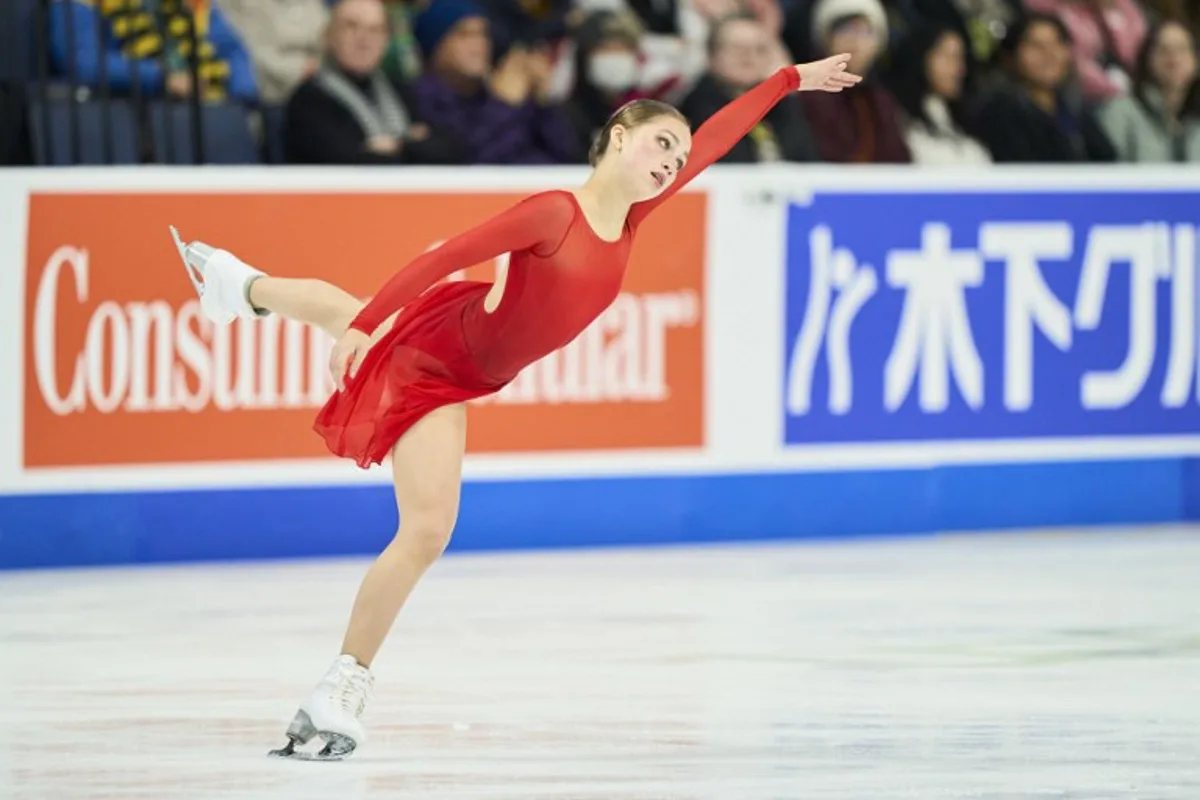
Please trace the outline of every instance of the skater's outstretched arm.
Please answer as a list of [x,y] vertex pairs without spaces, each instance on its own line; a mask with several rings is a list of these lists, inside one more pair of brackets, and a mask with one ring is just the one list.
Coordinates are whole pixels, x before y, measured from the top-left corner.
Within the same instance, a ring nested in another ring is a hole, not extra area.
[[690,154],[674,182],[658,196],[634,205],[629,214],[629,223],[636,228],[648,214],[684,187],[706,168],[719,160],[763,119],[782,98],[799,89],[822,91],[840,91],[859,82],[861,78],[845,71],[850,56],[842,54],[819,61],[779,69],[771,76],[726,105],[697,129],[693,137]]
[[574,215],[574,205],[569,197],[561,193],[540,193],[527,198],[509,209],[414,259],[385,284],[350,323],[350,328],[371,335],[384,320],[439,281],[455,272],[487,261],[505,253],[527,250],[540,255],[549,255],[559,246]]

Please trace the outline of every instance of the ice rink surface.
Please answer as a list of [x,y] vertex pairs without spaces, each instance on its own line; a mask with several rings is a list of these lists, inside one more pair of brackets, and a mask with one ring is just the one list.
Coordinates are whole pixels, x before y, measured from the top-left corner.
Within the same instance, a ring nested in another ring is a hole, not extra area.
[[1003,798],[1200,798],[1200,531],[1157,528],[1092,532],[1067,531],[817,544],[450,556],[434,567],[409,604],[378,661],[376,699],[365,717],[372,738],[349,762],[299,763],[269,759],[297,705],[334,658],[364,560],[0,574],[0,797],[38,800],[253,798],[444,798],[757,800]]

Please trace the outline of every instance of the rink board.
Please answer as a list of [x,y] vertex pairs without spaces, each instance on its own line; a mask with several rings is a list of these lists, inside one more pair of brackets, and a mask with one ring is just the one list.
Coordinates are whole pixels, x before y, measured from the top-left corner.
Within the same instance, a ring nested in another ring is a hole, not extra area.
[[[607,313],[569,348],[534,366],[503,394],[472,405],[463,503],[453,548],[469,550],[863,536],[1057,525],[1103,525],[1197,519],[1200,490],[1200,288],[1197,268],[1200,179],[1167,170],[1000,170],[963,175],[876,169],[722,168],[658,210],[639,237],[622,294]],[[327,456],[310,423],[330,389],[324,368],[329,339],[275,320],[215,329],[203,322],[165,230],[169,223],[275,272],[329,278],[364,297],[407,260],[535,190],[578,183],[579,170],[148,170],[10,171],[0,201],[0,568],[362,553],[378,549],[397,524],[386,467],[365,472]],[[499,255],[451,278],[489,280],[504,263]]]

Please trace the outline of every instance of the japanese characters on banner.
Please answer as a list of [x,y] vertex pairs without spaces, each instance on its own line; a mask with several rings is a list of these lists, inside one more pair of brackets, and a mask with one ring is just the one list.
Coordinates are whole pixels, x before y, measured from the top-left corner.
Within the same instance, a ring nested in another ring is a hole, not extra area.
[[787,209],[784,425],[786,443],[914,441],[1191,434],[1200,430],[1200,350],[1197,346],[1197,219],[1200,191],[1094,191],[1030,192],[986,190],[944,192],[874,191],[867,193],[819,193]]
[[[168,234],[168,225],[179,225],[182,236],[221,246],[274,274],[331,280],[363,299],[415,256],[519,201],[526,193],[445,192],[335,193],[309,192],[233,193],[200,192],[30,193],[24,313],[23,469],[327,457],[310,425],[332,389],[327,370],[330,337],[276,317],[215,327],[206,320]],[[630,448],[691,448],[703,444],[704,296],[706,197],[688,192],[660,209],[642,228],[621,294],[600,319],[571,345],[530,368],[501,392],[474,405],[467,447],[472,452],[519,452]],[[500,264],[489,262],[450,277],[491,279]]]

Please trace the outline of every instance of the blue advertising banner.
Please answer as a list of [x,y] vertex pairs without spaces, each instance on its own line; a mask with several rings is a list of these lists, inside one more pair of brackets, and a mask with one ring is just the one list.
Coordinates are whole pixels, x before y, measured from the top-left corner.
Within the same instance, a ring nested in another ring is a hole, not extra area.
[[792,204],[787,211],[785,437],[787,443],[985,440],[1190,434],[1200,432],[1200,403],[1197,336],[1197,222],[1200,217],[1200,191],[1014,192],[991,191],[816,193],[808,204]]

